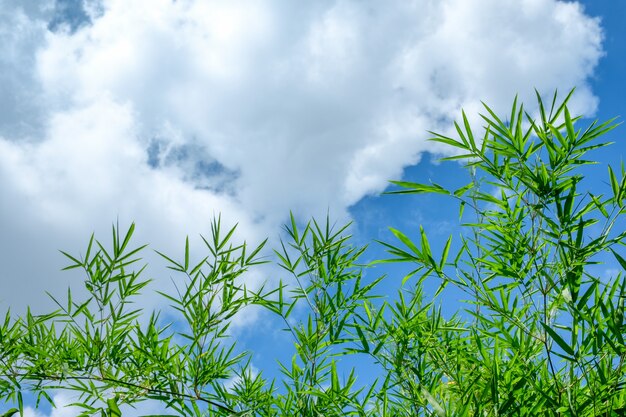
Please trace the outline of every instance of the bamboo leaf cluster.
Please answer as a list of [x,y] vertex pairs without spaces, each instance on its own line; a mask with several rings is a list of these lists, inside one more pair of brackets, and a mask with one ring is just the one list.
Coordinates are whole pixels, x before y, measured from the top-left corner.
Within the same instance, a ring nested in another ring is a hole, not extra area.
[[[485,104],[481,132],[474,130],[464,112],[453,136],[433,133],[432,140],[454,148],[454,155],[445,159],[464,163],[469,177],[464,187],[449,189],[436,183],[392,181],[396,188],[388,194],[436,194],[459,205],[459,236],[450,236],[439,248],[421,225],[418,231],[390,230],[394,241],[381,242],[389,257],[370,262],[363,261],[368,247],[355,245],[347,225],[337,226],[329,218],[300,225],[292,214],[273,258],[281,276],[253,289],[246,286],[246,273],[265,261],[265,242],[253,247],[236,241],[236,228],[224,229],[219,218],[213,221],[209,237],[203,238],[205,257],[195,261],[187,239],[181,260],[160,252],[173,274],[175,291],[160,293],[171,309],[149,313],[135,306],[138,296],[150,286],[140,257],[146,246],[132,246],[134,224],[122,235],[118,225],[112,228],[112,246],[108,248],[92,236],[82,258],[65,253],[70,268],[83,271],[85,296],[78,300],[69,288],[64,298],[52,297],[58,309],[47,314],[14,316],[8,311],[0,325],[0,396],[9,407],[3,417],[24,413],[24,394],[34,395],[37,408],[41,401],[52,403],[54,390],[72,391],[82,416],[121,417],[130,406],[140,410],[145,399],[159,401],[170,415],[193,416],[617,416],[626,414],[624,316],[626,296],[625,224],[626,168],[608,168],[606,190],[589,189],[588,173],[592,151],[610,144],[598,139],[616,127],[615,120],[579,127],[582,118],[569,114],[570,93],[560,101],[556,93],[548,104],[537,93],[537,113],[530,115],[516,98],[509,113],[502,117]],[[252,366],[256,352],[241,350],[230,332],[233,321],[253,307],[279,322],[291,342],[291,357],[276,357],[279,377],[267,378]],[[402,277],[377,274],[388,263],[408,264],[410,272]],[[464,295],[454,308],[447,297],[453,293]]]

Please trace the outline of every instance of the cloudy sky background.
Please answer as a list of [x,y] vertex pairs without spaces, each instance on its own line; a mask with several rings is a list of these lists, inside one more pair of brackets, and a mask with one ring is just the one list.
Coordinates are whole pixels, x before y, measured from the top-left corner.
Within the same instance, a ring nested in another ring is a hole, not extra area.
[[[354,218],[363,241],[379,234],[398,213],[414,216],[405,222],[429,221],[428,210],[410,210],[396,199],[377,199],[389,180],[404,176],[454,175],[455,169],[434,165],[424,153],[444,154],[449,151],[427,141],[427,130],[447,131],[463,107],[476,122],[481,100],[505,111],[516,93],[530,104],[536,88],[547,95],[577,87],[573,102],[574,112],[605,118],[623,113],[624,30],[616,26],[626,15],[624,3],[608,1],[502,0],[331,1],[301,2],[282,1],[102,0],[0,0],[0,280],[0,309],[47,305],[44,291],[61,292],[76,276],[58,273],[65,262],[57,249],[79,254],[92,232],[106,238],[115,219],[123,226],[137,222],[137,242],[173,255],[180,252],[187,234],[197,243],[199,233],[207,234],[213,215],[220,213],[227,224],[239,223],[239,239],[257,242],[267,236],[276,238],[291,209],[301,220],[330,213],[336,219]],[[626,145],[618,142],[609,155],[621,155]]]

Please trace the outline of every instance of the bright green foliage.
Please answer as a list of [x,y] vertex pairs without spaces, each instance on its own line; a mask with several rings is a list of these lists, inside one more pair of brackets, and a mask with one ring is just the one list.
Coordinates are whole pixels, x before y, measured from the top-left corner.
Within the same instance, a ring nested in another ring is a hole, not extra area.
[[[223,233],[219,219],[213,222],[210,238],[204,238],[207,258],[192,263],[188,240],[180,262],[162,254],[175,274],[176,292],[161,294],[172,307],[165,320],[157,311],[148,317],[132,303],[148,283],[137,264],[142,247],[130,248],[133,225],[123,237],[114,227],[112,249],[107,249],[92,237],[81,259],[68,255],[70,267],[84,270],[87,298],[76,301],[69,290],[65,300],[54,299],[59,309],[44,316],[7,317],[0,325],[0,397],[19,406],[1,415],[10,416],[23,409],[23,391],[50,402],[50,390],[61,388],[74,391],[84,415],[121,416],[125,406],[132,405],[140,410],[143,399],[159,400],[173,415],[192,416],[431,416],[617,416],[626,414],[624,318],[626,283],[623,273],[609,276],[601,261],[626,270],[624,219],[626,192],[626,169],[609,169],[607,195],[586,190],[581,168],[592,163],[587,153],[606,144],[596,139],[616,126],[612,121],[579,129],[566,104],[571,94],[560,103],[555,95],[548,109],[538,96],[538,117],[529,116],[516,101],[505,119],[485,105],[484,132],[477,136],[464,113],[453,138],[435,133],[433,140],[456,148],[456,155],[448,159],[465,161],[469,184],[453,191],[436,184],[392,182],[401,188],[391,194],[434,193],[447,196],[459,203],[462,232],[458,239],[450,237],[440,251],[431,246],[423,227],[415,237],[392,228],[397,243],[382,242],[391,256],[365,267],[359,259],[366,249],[352,245],[346,226],[335,229],[328,219],[298,227],[293,215],[275,259],[286,275],[278,284],[250,290],[245,284],[245,272],[260,262],[258,256],[264,244],[250,250],[246,245],[233,243],[234,228]],[[277,358],[282,374],[278,381],[268,381],[249,365],[255,352],[240,352],[228,332],[233,318],[253,305],[280,320],[293,343],[292,358]],[[372,265],[403,261],[413,266],[406,277],[370,278]],[[450,290],[466,294],[454,316],[441,307]],[[358,377],[363,370],[353,364],[372,362],[379,378],[367,387]],[[373,296],[378,284],[384,280],[385,288],[398,288],[388,299]],[[423,283],[435,281],[440,289],[429,295]]]
[[[300,232],[292,215],[290,226],[285,229],[289,237],[288,246],[283,243],[281,251],[276,253],[280,264],[298,284],[285,294],[286,287],[281,283],[276,291],[278,298],[271,302],[267,297],[259,297],[258,302],[283,319],[287,330],[291,333],[296,351],[291,363],[280,363],[287,387],[287,394],[279,396],[277,403],[278,415],[304,415],[319,416],[368,415],[367,409],[373,391],[365,392],[355,387],[356,377],[353,369],[343,383],[340,379],[336,364],[340,354],[344,353],[352,337],[350,328],[360,332],[360,328],[356,321],[363,303],[371,299],[371,289],[379,282],[380,278],[366,285],[362,285],[362,270],[357,267],[358,259],[365,249],[346,246],[349,236],[341,236],[347,225],[334,232],[328,218],[323,228],[315,221],[311,222]],[[289,317],[299,305],[304,305],[306,312],[301,322],[295,326],[290,323]]]
[[419,249],[398,232],[401,247],[387,245],[394,259],[417,263],[421,280],[435,276],[445,285],[453,285],[467,293],[466,314],[474,317],[463,324],[464,330],[450,331],[438,323],[436,338],[447,348],[416,353],[419,363],[426,361],[428,369],[439,372],[446,391],[434,391],[430,380],[422,378],[417,369],[406,379],[422,382],[447,415],[537,415],[600,416],[626,406],[624,362],[623,311],[626,283],[622,274],[607,277],[601,267],[595,267],[603,253],[612,253],[623,269],[626,265],[618,252],[626,237],[619,220],[623,218],[626,181],[623,168],[619,181],[609,167],[611,193],[607,196],[579,190],[583,180],[579,167],[593,162],[585,159],[589,151],[607,144],[592,141],[614,127],[612,121],[600,124],[593,123],[584,130],[576,128],[565,101],[557,104],[556,94],[549,110],[545,108],[539,96],[539,118],[534,120],[515,102],[507,122],[503,121],[486,106],[485,134],[478,141],[463,114],[463,126],[456,124],[457,139],[435,134],[434,140],[457,148],[461,155],[446,159],[466,160],[471,176],[471,184],[458,190],[446,190],[437,185],[399,183],[402,193],[440,192],[449,195],[471,210],[463,214],[465,232],[461,237],[461,250],[452,263],[447,261],[447,246],[440,260],[435,260],[423,232]]

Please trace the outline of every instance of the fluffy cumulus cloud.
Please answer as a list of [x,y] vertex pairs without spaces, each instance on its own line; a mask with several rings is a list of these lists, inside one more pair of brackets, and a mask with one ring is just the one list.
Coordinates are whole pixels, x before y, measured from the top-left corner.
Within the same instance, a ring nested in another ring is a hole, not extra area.
[[0,282],[0,303],[20,305],[37,300],[37,289],[58,285],[56,270],[63,264],[55,249],[76,251],[93,230],[105,230],[118,216],[123,224],[136,219],[141,239],[164,251],[178,249],[186,234],[206,233],[213,214],[221,212],[226,223],[240,222],[241,237],[256,241],[266,234],[274,235],[290,209],[304,216],[330,212],[339,217],[365,195],[382,191],[388,179],[400,177],[403,167],[418,162],[423,151],[446,152],[427,141],[426,129],[444,129],[461,108],[476,112],[482,100],[502,109],[516,93],[530,99],[535,87],[548,93],[577,86],[576,105],[578,111],[593,112],[597,102],[587,83],[603,51],[600,21],[589,17],[578,3],[549,0],[428,0],[379,2],[329,0],[302,4],[283,0],[245,1],[137,0],[18,2],[0,0],[0,260],[3,265]]

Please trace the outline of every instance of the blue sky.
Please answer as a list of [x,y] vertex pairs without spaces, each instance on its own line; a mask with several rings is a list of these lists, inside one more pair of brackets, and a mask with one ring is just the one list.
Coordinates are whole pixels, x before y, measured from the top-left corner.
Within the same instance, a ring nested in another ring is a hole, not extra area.
[[[358,242],[389,238],[388,225],[413,233],[422,223],[436,243],[456,230],[456,207],[433,197],[380,196],[390,179],[454,183],[462,172],[458,165],[432,163],[450,151],[427,141],[426,129],[446,132],[463,107],[477,126],[481,100],[505,111],[515,94],[531,104],[535,87],[545,94],[577,88],[572,104],[574,111],[602,120],[626,114],[626,51],[626,3],[610,0],[567,2],[552,0],[466,0],[366,2],[330,0],[304,4],[275,0],[250,3],[153,0],[0,1],[0,231],[0,308],[23,309],[26,304],[49,307],[43,290],[61,293],[80,276],[58,273],[64,262],[57,249],[79,254],[91,232],[107,237],[111,222],[136,223],[138,240],[166,253],[179,254],[186,234],[197,244],[201,233],[207,233],[212,216],[220,212],[227,223],[239,222],[239,238],[254,242],[268,236],[275,242],[291,209],[301,221],[330,212],[338,221],[353,220]],[[602,163],[619,164],[625,148],[623,126],[609,135],[616,144],[595,154]],[[148,256],[157,285],[167,286],[161,262]],[[604,165],[591,172],[592,180],[601,185],[606,171]],[[159,297],[146,296],[146,308],[159,307]],[[240,319],[242,330],[259,319],[253,316]],[[269,278],[260,272],[250,278],[257,283]],[[369,256],[381,254],[375,246]]]

